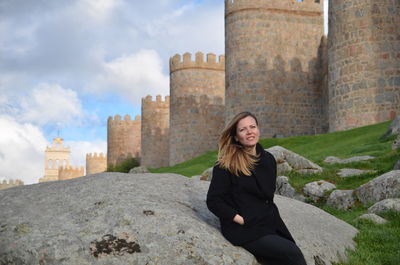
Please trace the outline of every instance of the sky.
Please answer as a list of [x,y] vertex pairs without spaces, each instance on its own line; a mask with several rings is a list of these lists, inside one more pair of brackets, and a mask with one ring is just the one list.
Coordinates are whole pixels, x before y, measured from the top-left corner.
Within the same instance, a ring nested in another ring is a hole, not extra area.
[[107,152],[107,120],[109,116],[129,114],[133,117],[141,114],[141,98],[147,95],[169,95],[169,58],[176,54],[201,52],[205,53],[224,54],[224,0],[159,0],[155,1],[127,0],[59,0],[55,1],[39,0],[0,0],[0,179],[21,179],[26,184],[36,183],[44,174],[44,150],[58,134],[64,141],[64,145],[70,147],[73,166],[85,166],[85,153]]

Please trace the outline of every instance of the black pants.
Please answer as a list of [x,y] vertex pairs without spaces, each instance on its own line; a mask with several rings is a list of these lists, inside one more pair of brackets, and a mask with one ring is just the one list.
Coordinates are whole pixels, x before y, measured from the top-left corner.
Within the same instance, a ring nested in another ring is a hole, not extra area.
[[248,251],[254,255],[261,264],[270,265],[307,265],[303,255],[301,251],[295,243],[285,238],[278,235],[267,235],[252,242],[247,243],[242,246]]

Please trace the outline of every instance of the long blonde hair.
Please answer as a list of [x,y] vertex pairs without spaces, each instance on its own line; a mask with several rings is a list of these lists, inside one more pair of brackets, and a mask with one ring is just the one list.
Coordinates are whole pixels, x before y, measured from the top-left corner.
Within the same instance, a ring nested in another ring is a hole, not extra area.
[[218,153],[218,165],[235,175],[238,176],[242,173],[246,175],[251,175],[251,170],[254,169],[256,162],[257,164],[258,159],[250,154],[239,142],[235,140],[237,125],[239,121],[246,117],[250,116],[255,119],[257,126],[258,124],[257,118],[250,112],[241,112],[232,118],[232,120],[230,121],[222,132],[218,144],[219,148]]

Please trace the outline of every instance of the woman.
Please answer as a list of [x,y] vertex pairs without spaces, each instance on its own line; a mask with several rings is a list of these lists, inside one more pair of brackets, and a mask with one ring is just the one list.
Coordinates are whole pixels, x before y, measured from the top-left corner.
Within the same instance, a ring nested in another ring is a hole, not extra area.
[[207,195],[207,207],[220,219],[222,235],[234,245],[240,245],[257,257],[258,260],[264,264],[295,265],[306,265],[303,255],[280,217],[277,207],[273,202],[276,180],[276,162],[273,156],[264,150],[258,142],[260,134],[256,117],[249,112],[243,112],[236,115],[222,132],[219,141],[219,147],[218,160],[213,169],[213,175]]

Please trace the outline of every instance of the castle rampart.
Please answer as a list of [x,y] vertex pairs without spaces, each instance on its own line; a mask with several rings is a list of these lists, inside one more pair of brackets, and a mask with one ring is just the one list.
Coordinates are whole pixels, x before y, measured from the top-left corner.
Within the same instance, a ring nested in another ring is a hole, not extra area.
[[116,115],[114,118],[110,117],[108,118],[107,135],[107,161],[108,165],[114,165],[130,157],[140,158],[141,138],[141,124],[140,115],[136,115],[135,120],[131,120],[130,115],[125,115],[122,121],[120,115]]
[[341,1],[329,1],[329,107],[329,117],[330,131],[344,130],[394,119],[400,112],[400,2],[389,0],[366,0],[354,1],[345,0]]
[[261,137],[286,136],[320,133],[327,131],[328,126],[323,108],[323,92],[324,86],[321,65],[323,61],[319,52],[323,35],[323,2],[309,1],[298,2],[294,0],[277,1],[267,0],[237,0],[233,1],[225,1],[225,18],[226,84],[225,105],[226,109],[225,116],[227,122],[236,114],[242,111],[251,111],[257,116],[261,125]]
[[98,153],[90,153],[86,154],[86,175],[94,174],[103,172],[107,170],[107,156],[102,153],[96,154]]
[[154,102],[150,95],[142,99],[141,111],[142,115],[141,138],[141,149],[142,153],[141,158],[141,165],[151,168],[163,167],[169,165],[169,139],[170,97],[166,96],[163,102],[161,95],[157,95]]
[[18,179],[15,180],[11,179],[10,180],[6,181],[8,180],[2,180],[4,181],[0,182],[0,190],[10,188],[12,187],[24,185],[24,182],[22,180]]
[[224,105],[225,91],[224,56],[220,55],[217,63],[215,54],[207,54],[207,60],[204,60],[203,53],[197,52],[193,61],[189,53],[184,53],[182,62],[179,55],[175,55],[170,61],[170,121],[169,164],[174,165],[209,151],[217,149],[217,141],[219,134],[223,128],[224,122]]
[[64,180],[76,178],[84,176],[84,167],[82,166],[78,167],[68,166],[61,166],[59,169],[58,181],[59,180]]

